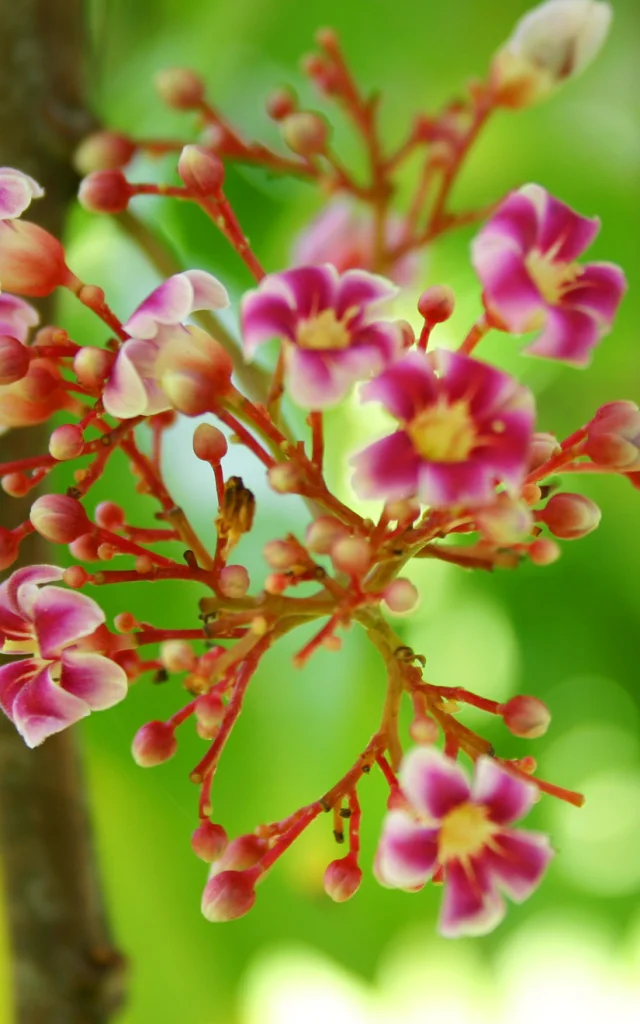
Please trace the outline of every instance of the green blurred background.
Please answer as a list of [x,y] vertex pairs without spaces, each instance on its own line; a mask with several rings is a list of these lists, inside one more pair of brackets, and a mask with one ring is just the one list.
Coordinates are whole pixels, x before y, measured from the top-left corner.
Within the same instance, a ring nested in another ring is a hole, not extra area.
[[[137,769],[128,754],[132,734],[145,720],[169,715],[183,698],[175,685],[137,684],[125,705],[82,723],[102,870],[117,941],[131,961],[130,996],[120,1024],[293,1024],[439,1021],[454,1024],[581,1020],[637,1021],[640,996],[631,979],[640,975],[640,765],[638,721],[639,495],[624,480],[584,478],[583,490],[603,506],[603,525],[583,542],[566,544],[559,564],[485,576],[425,562],[412,574],[424,593],[420,611],[397,626],[406,641],[428,657],[428,678],[502,699],[515,692],[535,692],[554,712],[549,735],[529,747],[489,721],[485,733],[507,756],[535,752],[542,777],[585,791],[588,804],[580,811],[544,798],[531,823],[551,832],[560,852],[543,887],[527,905],[512,910],[503,928],[485,939],[450,944],[434,935],[438,891],[409,895],[380,889],[368,873],[354,901],[337,907],[321,893],[323,866],[338,853],[325,820],[295,846],[262,887],[253,913],[227,926],[206,924],[198,907],[207,869],[189,852],[197,795],[186,777],[203,744],[186,733],[175,761],[151,772]],[[161,66],[192,66],[205,74],[212,99],[256,136],[276,142],[276,130],[262,112],[269,87],[290,81],[312,100],[296,69],[318,26],[336,27],[361,82],[384,89],[389,138],[394,139],[415,111],[434,109],[470,76],[483,74],[490,55],[529,5],[523,0],[309,0],[140,0],[112,0],[92,6],[94,106],[109,125],[141,135],[190,135],[191,119],[166,112],[155,99],[151,78]],[[487,202],[525,181],[537,181],[585,214],[600,214],[604,225],[591,253],[624,265],[631,285],[613,332],[598,351],[588,373],[523,359],[505,336],[482,349],[536,389],[542,428],[564,435],[612,398],[640,399],[638,217],[640,171],[639,92],[640,17],[637,0],[616,0],[612,37],[596,64],[547,103],[522,113],[497,116],[477,146],[454,198],[460,209]],[[302,673],[288,667],[301,636],[270,655],[249,693],[245,711],[224,756],[215,791],[216,816],[233,835],[285,815],[328,788],[350,765],[377,723],[385,683],[377,659],[353,629],[340,657],[321,651]],[[269,269],[284,265],[293,234],[320,205],[310,187],[246,170],[229,173],[229,192],[259,256]],[[154,274],[107,221],[75,212],[70,226],[71,264],[83,278],[103,284],[114,307],[125,316],[155,283]],[[137,209],[164,232],[187,265],[204,267],[222,276],[236,297],[250,282],[220,237],[196,210],[142,200]],[[193,626],[197,593],[194,588],[143,584],[98,594],[110,616],[124,609],[161,626]],[[468,263],[469,230],[447,240],[429,255],[421,285],[446,281],[455,288],[459,304],[447,338],[460,337],[479,312],[478,288]],[[216,511],[212,482],[190,454],[189,424],[170,433],[167,478],[206,538]],[[251,461],[238,451],[237,466],[261,501],[256,531],[238,549],[259,585],[264,575],[259,549],[266,539],[306,525],[302,506],[267,493]],[[333,481],[346,497],[345,456],[376,429],[350,406],[330,417]],[[364,806],[363,864],[371,864],[386,794],[374,773],[361,787]],[[152,502],[134,496],[121,462],[95,491],[95,500],[122,497],[150,522]],[[74,337],[100,339],[94,324],[69,305],[63,312]],[[172,174],[171,163],[140,165],[139,178]],[[0,992],[6,992],[6,955],[0,953]],[[336,134],[347,155],[358,157],[340,128]],[[412,318],[412,295],[399,314]]]

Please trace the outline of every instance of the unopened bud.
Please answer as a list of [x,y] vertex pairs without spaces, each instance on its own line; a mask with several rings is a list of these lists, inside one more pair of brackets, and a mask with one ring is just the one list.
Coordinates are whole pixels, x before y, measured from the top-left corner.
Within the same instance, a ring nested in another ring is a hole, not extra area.
[[193,449],[197,458],[215,465],[219,464],[228,451],[227,441],[223,433],[216,427],[207,423],[200,423],[194,432],[193,439]]
[[539,538],[532,543],[528,549],[529,556],[533,564],[540,566],[546,566],[554,563],[561,557],[561,550],[558,544],[547,538]]
[[49,494],[37,498],[31,507],[30,514],[30,520],[36,531],[46,539],[54,543],[71,543],[87,531],[90,526],[89,520],[83,507],[77,499],[65,495]]
[[90,174],[81,181],[78,193],[78,199],[81,205],[90,212],[108,214],[117,214],[126,210],[134,191],[124,175],[119,169],[96,171]]
[[550,711],[542,701],[532,696],[518,695],[499,707],[498,711],[510,732],[516,736],[527,739],[535,739],[545,734],[551,721]]
[[325,871],[323,881],[325,892],[334,902],[341,903],[350,899],[357,891],[361,883],[363,874],[352,854],[335,860],[328,865]]
[[228,844],[228,837],[226,831],[221,825],[205,820],[194,831],[191,838],[191,845],[194,852],[199,858],[208,863],[218,860],[225,850]]
[[209,196],[219,192],[224,182],[225,172],[223,161],[213,152],[202,145],[189,144],[183,148],[178,163],[178,172],[180,177],[188,190],[195,195]]
[[115,358],[115,354],[107,350],[90,347],[83,347],[76,353],[73,363],[73,367],[79,382],[82,386],[92,389],[100,387],[111,371]]
[[13,533],[4,527],[0,527],[0,570],[6,569],[16,561],[19,551],[19,545]]
[[283,139],[286,145],[296,154],[303,157],[311,157],[323,153],[326,147],[328,136],[327,122],[317,113],[300,111],[289,114],[281,123]]
[[21,295],[36,297],[46,297],[68,280],[69,272],[66,266],[64,249],[59,241],[52,235],[37,225],[24,220],[0,221],[0,281],[4,290]]
[[98,542],[95,536],[88,532],[83,534],[75,540],[69,544],[69,550],[73,557],[83,561],[98,561]]
[[188,416],[199,415],[213,409],[218,399],[230,390],[233,365],[228,354],[219,342],[200,328],[190,326],[185,329],[187,336],[171,342],[162,349],[156,366],[161,387],[174,408]]
[[268,849],[268,845],[266,841],[253,833],[249,833],[235,838],[230,842],[220,860],[210,873],[211,878],[218,868],[224,870],[243,871],[257,865]]
[[419,593],[416,587],[410,580],[404,578],[400,578],[395,580],[386,587],[383,593],[383,601],[391,611],[397,614],[403,614],[412,611],[417,605],[419,601]]
[[533,515],[527,505],[512,499],[507,495],[499,495],[494,504],[481,509],[476,513],[475,520],[477,529],[489,540],[498,545],[509,545],[517,543],[530,533],[533,526]]
[[601,408],[588,426],[587,438],[585,444],[585,453],[598,465],[622,471],[635,471],[640,469],[640,411],[634,402],[621,401],[609,403]]
[[402,525],[413,522],[420,516],[421,510],[420,503],[414,498],[409,499],[400,499],[386,502],[384,506],[384,514],[389,521],[396,521]]
[[8,495],[12,497],[17,498],[25,496],[31,488],[31,482],[25,473],[18,472],[3,475],[0,481],[3,491]]
[[100,503],[96,506],[94,516],[96,524],[102,528],[114,532],[122,529],[125,524],[125,516],[124,509],[119,505],[111,501],[105,501]]
[[224,718],[226,709],[221,697],[214,690],[198,698],[195,707],[195,715],[198,722],[209,729],[214,729],[218,727]]
[[306,545],[311,552],[318,554],[329,554],[337,540],[348,536],[348,528],[338,520],[329,516],[320,516],[307,527],[305,537]]
[[247,592],[250,585],[250,577],[245,567],[241,565],[228,565],[221,570],[219,577],[219,588],[222,594],[229,598],[242,598]]
[[160,659],[165,668],[170,672],[174,672],[193,671],[197,662],[196,656],[188,642],[181,640],[170,640],[162,643],[160,649]]
[[345,537],[337,540],[333,545],[330,552],[330,556],[334,566],[338,571],[342,571],[351,576],[363,576],[367,571],[371,563],[371,549],[367,541],[362,538],[352,537]]
[[537,519],[545,523],[554,536],[564,540],[579,539],[589,534],[598,527],[601,517],[601,511],[595,503],[583,495],[570,493],[558,493],[551,497],[544,509],[537,512]]
[[301,553],[297,545],[288,541],[278,540],[274,540],[266,543],[263,549],[263,556],[268,565],[273,569],[283,571],[289,570],[300,563]]
[[73,459],[81,455],[84,448],[84,441],[81,429],[77,426],[73,424],[64,424],[54,430],[51,435],[49,441],[49,451],[53,458],[62,461]]
[[544,432],[533,433],[530,443],[528,458],[528,467],[529,471],[535,470],[560,451],[560,445],[557,439],[553,434]]
[[63,576],[63,582],[69,587],[73,589],[80,589],[89,581],[90,577],[84,568],[78,565],[74,565],[66,569]]
[[419,714],[413,719],[409,727],[409,733],[414,742],[419,744],[430,745],[434,744],[437,740],[439,735],[439,727],[435,720],[425,714]]
[[267,475],[269,484],[274,491],[281,494],[296,493],[300,493],[304,485],[304,476],[300,468],[292,463],[278,463],[269,468]]
[[119,169],[129,163],[136,151],[136,145],[131,139],[120,133],[109,131],[97,131],[87,136],[76,149],[73,159],[74,166],[81,176],[97,171]]
[[226,922],[243,916],[251,910],[255,902],[256,894],[253,880],[242,871],[227,870],[215,875],[206,885],[203,893],[201,906],[203,917],[212,922]]
[[266,110],[269,117],[276,121],[280,121],[296,111],[297,107],[297,98],[294,92],[290,88],[284,87],[273,90],[266,99]]
[[114,625],[117,631],[125,634],[133,632],[139,624],[131,612],[122,612],[114,617]]
[[12,384],[24,378],[28,372],[30,360],[29,350],[18,340],[12,337],[2,335],[0,339],[0,386]]
[[152,767],[168,761],[177,751],[177,741],[173,728],[165,722],[155,720],[147,723],[136,733],[132,745],[132,755],[137,764],[143,767]]
[[197,108],[203,99],[205,92],[205,85],[200,75],[190,69],[171,68],[162,70],[155,76],[155,84],[156,90],[163,102],[172,109],[187,110]]
[[453,290],[447,285],[437,285],[424,290],[418,301],[418,311],[428,325],[434,325],[448,320],[453,313],[455,304],[455,296]]

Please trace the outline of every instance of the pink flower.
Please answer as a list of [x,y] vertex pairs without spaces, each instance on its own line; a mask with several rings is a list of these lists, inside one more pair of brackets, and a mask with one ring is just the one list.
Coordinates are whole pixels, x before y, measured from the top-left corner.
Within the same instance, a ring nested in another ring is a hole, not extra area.
[[12,168],[4,167],[0,169],[0,220],[7,220],[19,217],[29,206],[33,198],[41,198],[44,194],[44,190],[34,179],[20,171]]
[[8,336],[16,339],[24,344],[27,339],[30,328],[36,326],[39,321],[39,315],[35,308],[21,298],[2,292],[0,296],[0,336]]
[[130,338],[120,349],[103,395],[104,407],[109,414],[122,419],[143,415],[153,415],[171,409],[172,403],[159,385],[163,367],[159,365],[163,351],[171,342],[190,347],[190,329],[182,322],[195,311],[224,309],[230,304],[226,290],[215,277],[201,270],[191,270],[172,276],[152,292],[134,312],[124,326]]
[[582,366],[588,363],[591,350],[610,329],[626,286],[625,276],[617,265],[602,262],[580,265],[574,261],[592,242],[599,230],[600,220],[581,216],[537,185],[529,185],[510,194],[475,239],[472,249],[473,263],[484,287],[484,299],[488,312],[507,332],[520,333],[541,329],[541,333],[527,349],[532,353]]
[[[356,208],[353,203],[341,197],[336,197],[328,202],[300,235],[294,250],[293,259],[296,265],[315,265],[330,263],[341,273],[354,269],[372,270],[374,253],[374,231],[372,219]],[[415,253],[409,253],[395,261],[389,269],[389,277],[402,286],[410,286],[416,276],[420,262]],[[386,244],[393,246],[402,242],[403,224],[400,218],[391,218],[388,222]]]
[[90,636],[105,620],[104,613],[94,601],[79,593],[52,587],[40,589],[38,585],[59,581],[63,575],[62,569],[47,564],[16,570],[0,587],[0,638],[3,642],[2,653],[6,655],[30,655],[25,659],[0,666],[0,705],[30,747],[35,747],[48,737],[85,717],[93,710],[103,710],[121,701],[127,694],[127,680],[123,669],[111,659],[83,648],[82,640]]
[[447,937],[486,934],[500,923],[507,911],[502,893],[519,903],[527,899],[538,885],[553,854],[548,838],[543,834],[512,829],[512,825],[527,814],[536,796],[535,786],[514,777],[490,757],[480,757],[476,763],[475,777],[471,785],[461,767],[434,747],[419,747],[412,750],[404,759],[400,773],[402,790],[410,806],[408,810],[393,810],[387,815],[376,859],[376,871],[382,884],[411,891],[420,888],[438,871],[444,876],[445,892],[439,925],[440,932]]
[[394,324],[375,320],[380,304],[396,295],[398,290],[386,279],[361,270],[349,270],[341,276],[332,265],[307,266],[267,276],[256,289],[245,295],[242,305],[242,325],[246,352],[251,358],[259,345],[277,336],[284,340],[287,383],[293,400],[302,407],[319,409],[334,405],[344,398],[354,382],[377,374],[399,353],[402,343],[401,334]]
[[525,475],[534,414],[533,396],[512,378],[488,365],[459,353],[436,350],[429,355],[416,351],[407,354],[362,389],[364,401],[379,400],[400,422],[400,429],[376,442],[352,458],[355,471],[352,486],[361,497],[395,500],[417,496],[422,503],[437,507],[486,504],[494,500],[497,482],[516,490]]

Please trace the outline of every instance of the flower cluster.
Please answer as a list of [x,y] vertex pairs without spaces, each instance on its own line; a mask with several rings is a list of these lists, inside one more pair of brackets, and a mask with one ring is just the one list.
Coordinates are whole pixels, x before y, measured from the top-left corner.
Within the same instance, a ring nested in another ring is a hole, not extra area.
[[[74,467],[65,492],[40,494],[23,524],[0,531],[0,568],[11,568],[30,532],[68,549],[71,565],[17,568],[0,587],[0,641],[11,661],[0,668],[0,705],[30,746],[125,697],[128,686],[146,674],[183,683],[189,697],[166,722],[150,718],[133,738],[132,756],[143,767],[158,766],[176,754],[179,730],[190,722],[208,748],[189,776],[200,792],[192,850],[211,866],[201,908],[210,921],[230,920],[251,910],[259,881],[314,818],[329,812],[338,842],[348,821],[348,854],[329,863],[323,880],[327,894],[339,903],[353,896],[361,882],[359,785],[373,767],[383,772],[390,796],[374,871],[382,884],[415,891],[429,880],[446,884],[440,930],[446,935],[481,934],[505,915],[504,894],[520,902],[536,888],[553,854],[548,837],[512,828],[542,792],[581,806],[582,796],[537,777],[534,758],[504,759],[455,716],[463,704],[500,717],[513,735],[529,740],[545,733],[551,714],[537,698],[520,695],[503,704],[423,676],[424,656],[404,646],[386,616],[413,610],[420,594],[401,570],[413,557],[440,559],[468,569],[515,569],[525,559],[543,567],[560,556],[558,541],[583,538],[600,523],[595,503],[558,482],[588,472],[618,474],[640,487],[640,411],[632,401],[608,402],[563,440],[539,427],[534,396],[520,381],[477,355],[485,334],[529,335],[527,353],[583,367],[612,326],[625,289],[624,273],[612,263],[577,263],[599,229],[599,220],[583,216],[536,184],[520,188],[483,210],[451,211],[450,193],[468,149],[489,117],[500,108],[518,109],[542,97],[586,64],[604,38],[610,7],[585,0],[550,0],[527,16],[495,57],[487,78],[437,115],[420,115],[395,151],[380,136],[376,105],[358,88],[334,32],[324,29],[304,67],[323,98],[335,103],[363,139],[369,162],[366,180],[352,173],[329,145],[328,121],[282,88],[267,98],[267,113],[281,128],[286,153],[247,139],[208,102],[201,78],[184,68],[164,71],[157,88],[168,107],[197,113],[201,135],[183,145],[101,131],[86,139],[77,153],[83,206],[98,213],[121,213],[142,193],[195,204],[217,225],[253,279],[238,302],[208,270],[177,267],[124,320],[113,311],[102,288],[77,278],[59,241],[21,217],[43,190],[20,170],[0,169],[0,318],[0,428],[7,430],[52,421],[48,452],[0,465],[4,494],[23,498],[64,462]],[[389,685],[379,729],[330,791],[284,818],[231,840],[213,817],[213,779],[262,657],[283,635],[310,621],[319,627],[294,657],[300,669],[319,647],[339,652],[341,631],[357,623],[383,658]],[[266,273],[225,193],[225,162],[243,162],[305,179],[333,197],[296,242],[292,267]],[[422,290],[411,323],[393,317],[398,290],[421,286],[419,254],[445,232],[480,221],[471,252],[484,312],[451,349],[437,346],[438,326],[452,316],[456,297],[445,284]],[[256,497],[234,470],[228,438],[249,450],[275,493],[301,495],[311,514],[305,533],[276,536],[265,546],[266,581],[256,589],[245,567],[230,560],[239,539],[252,529]],[[379,403],[394,422],[351,457],[353,495],[379,503],[374,518],[364,517],[330,490],[324,473],[325,415],[345,400]],[[108,629],[100,605],[80,591],[112,584],[192,580],[204,593],[191,628],[160,629],[123,611]],[[203,417],[193,431],[193,456],[208,464],[219,507],[212,543],[202,538],[172,496],[163,471],[163,440],[178,416]],[[47,295],[65,287],[103,323],[104,346],[87,346],[54,323],[39,327],[39,313],[23,298]],[[155,525],[139,524],[115,501],[92,502],[92,488],[115,459],[157,510]],[[136,154],[175,150],[181,186],[133,181]],[[424,165],[408,212],[392,208],[397,173],[417,154]],[[124,223],[153,264],[158,252],[151,229],[130,212]],[[413,707],[409,753],[398,723],[403,699]],[[308,431],[300,437],[287,424],[294,406],[306,410]],[[228,308],[240,324],[235,334],[216,314]],[[461,755],[476,766],[472,784],[456,760]],[[264,369],[267,342],[277,354],[270,370]],[[434,200],[428,185],[434,174],[441,181]]]

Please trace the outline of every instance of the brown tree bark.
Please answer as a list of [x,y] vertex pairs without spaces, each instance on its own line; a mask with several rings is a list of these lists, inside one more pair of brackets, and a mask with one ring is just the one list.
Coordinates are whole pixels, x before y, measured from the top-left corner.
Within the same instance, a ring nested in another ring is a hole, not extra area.
[[[28,749],[7,719],[0,713],[0,873],[3,877],[12,959],[12,985],[16,1024],[104,1024],[122,1000],[122,959],[113,949],[101,894],[84,791],[81,766],[74,736],[70,731],[51,738],[35,752]],[[46,188],[46,196],[35,205],[31,217],[59,237],[63,229],[66,210],[77,184],[69,160],[74,146],[93,124],[84,104],[83,75],[85,44],[82,0],[0,0],[0,165],[17,167],[33,176]],[[35,428],[11,432],[0,439],[0,461],[46,451],[47,431]],[[30,502],[0,497],[0,522],[10,527],[25,519]],[[35,542],[26,548],[30,561],[47,561],[51,557],[43,544]],[[45,318],[51,310],[41,309]]]

